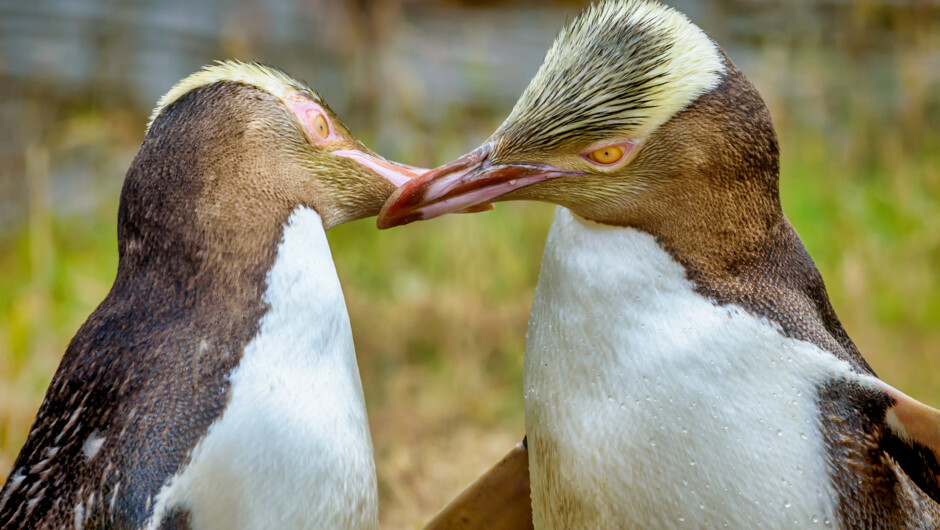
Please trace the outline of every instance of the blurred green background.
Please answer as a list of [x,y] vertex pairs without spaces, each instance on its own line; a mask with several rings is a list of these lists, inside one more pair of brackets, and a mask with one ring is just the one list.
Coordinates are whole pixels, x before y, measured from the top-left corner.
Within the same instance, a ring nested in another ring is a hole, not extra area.
[[[67,342],[111,286],[116,266],[116,208],[123,175],[143,136],[145,120],[156,99],[175,82],[215,58],[255,59],[279,66],[316,88],[365,142],[383,154],[408,163],[435,167],[476,146],[497,126],[534,73],[558,28],[587,3],[578,1],[526,2],[264,0],[208,1],[0,0],[0,477],[11,466]],[[779,131],[783,158],[782,191],[784,207],[822,271],[835,306],[851,335],[883,380],[932,405],[940,403],[940,0],[839,0],[682,0],[671,3],[715,37],[764,95]],[[376,449],[383,528],[414,528],[523,436],[521,377],[526,321],[553,207],[539,204],[500,204],[493,213],[450,217],[379,233],[371,219],[336,228],[329,235],[351,315]]]

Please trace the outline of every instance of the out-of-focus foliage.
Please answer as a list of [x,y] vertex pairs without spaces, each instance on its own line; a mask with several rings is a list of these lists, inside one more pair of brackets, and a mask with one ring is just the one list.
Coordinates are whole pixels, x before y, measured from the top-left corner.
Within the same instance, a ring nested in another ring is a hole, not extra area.
[[[146,117],[155,99],[178,79],[214,58],[261,59],[309,81],[366,142],[384,154],[412,164],[438,165],[475,146],[496,127],[539,64],[554,34],[581,3],[341,2],[287,0],[195,3],[176,0],[107,3],[94,0],[8,3],[0,2],[0,477],[11,466],[68,340],[109,289],[116,266],[116,208],[122,177],[142,137]],[[812,0],[782,4],[753,0],[681,1],[674,4],[715,37],[761,91],[778,126],[783,154],[782,194],[785,210],[815,258],[847,330],[883,379],[926,402],[940,407],[940,124],[940,5],[934,0],[913,2]],[[446,218],[379,233],[371,219],[336,228],[329,235],[352,319],[378,463],[383,528],[414,528],[523,436],[521,378],[525,328],[552,206],[536,204],[500,204],[495,212]]]

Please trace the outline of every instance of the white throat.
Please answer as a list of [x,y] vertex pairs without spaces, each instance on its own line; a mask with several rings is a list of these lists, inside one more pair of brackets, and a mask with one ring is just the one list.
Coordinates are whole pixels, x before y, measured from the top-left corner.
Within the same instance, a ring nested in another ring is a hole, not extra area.
[[257,336],[245,348],[240,363],[231,375],[230,401],[222,416],[211,426],[206,437],[195,447],[190,464],[158,494],[150,527],[157,527],[166,510],[176,507],[189,511],[193,528],[246,529],[304,528],[377,529],[377,488],[371,440],[347,310],[319,214],[302,207],[294,212],[285,228],[276,261],[268,276],[265,300],[270,305]]
[[719,306],[694,291],[683,270],[648,234],[631,229],[607,227],[582,220],[559,207],[547,241],[527,337],[524,390],[536,528],[669,527],[805,527],[833,522],[836,494],[831,487],[815,401],[819,384],[831,378],[855,377],[848,364],[810,344],[786,338],[776,325],[734,306]]

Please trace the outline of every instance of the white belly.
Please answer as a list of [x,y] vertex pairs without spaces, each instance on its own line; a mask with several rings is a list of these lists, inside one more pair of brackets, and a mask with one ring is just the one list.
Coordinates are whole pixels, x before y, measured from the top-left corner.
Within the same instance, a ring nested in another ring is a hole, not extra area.
[[242,359],[231,377],[231,399],[226,409],[194,451],[191,462],[155,499],[154,515],[149,526],[156,527],[165,511],[176,507],[189,511],[195,529],[291,529],[296,528],[377,529],[377,490],[372,446],[347,311],[319,215],[310,209],[298,209],[291,218],[269,278],[266,300],[271,304],[257,337],[245,348]]
[[527,337],[524,390],[536,528],[710,527],[777,528],[832,524],[836,494],[830,484],[816,405],[818,384],[831,378],[854,377],[848,364],[814,346],[784,337],[776,325],[733,306],[718,306],[694,292],[681,267],[645,233],[629,229],[605,227],[575,218],[568,210],[559,207],[547,243]]

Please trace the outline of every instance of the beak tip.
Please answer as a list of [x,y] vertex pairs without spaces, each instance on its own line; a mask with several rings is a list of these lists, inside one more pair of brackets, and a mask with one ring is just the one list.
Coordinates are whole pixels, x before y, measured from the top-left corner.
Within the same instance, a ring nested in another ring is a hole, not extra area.
[[393,220],[379,216],[377,220],[377,228],[381,230],[392,228],[396,226]]
[[383,230],[411,223],[423,219],[422,211],[415,207],[420,204],[420,194],[415,191],[420,188],[416,186],[417,178],[398,188],[387,200],[377,216],[377,227]]
[[383,208],[378,215],[376,221],[377,228],[381,230],[387,229],[396,226],[395,221],[393,217],[386,214],[386,208]]
[[420,216],[410,216],[412,217],[389,218],[379,218],[377,221],[377,225],[378,229],[383,230],[402,226],[420,220]]
[[382,230],[404,225],[421,219],[421,215],[419,212],[410,213],[406,210],[401,208],[392,203],[388,203],[380,212],[377,218],[377,227]]

